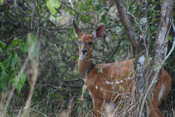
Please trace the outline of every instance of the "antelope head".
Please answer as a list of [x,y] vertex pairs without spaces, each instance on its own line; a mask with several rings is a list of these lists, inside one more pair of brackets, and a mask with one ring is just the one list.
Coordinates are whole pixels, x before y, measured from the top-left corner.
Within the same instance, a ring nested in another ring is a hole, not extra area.
[[92,57],[93,48],[92,46],[94,41],[99,37],[100,37],[104,36],[104,32],[105,28],[104,25],[100,25],[96,30],[96,31],[91,34],[83,33],[78,27],[75,22],[74,20],[73,24],[75,29],[76,35],[77,33],[79,40],[78,38],[79,48],[79,55],[78,66],[80,74],[84,75],[91,70],[94,65],[93,64],[91,59]]
[[92,56],[92,52],[93,50],[92,46],[94,41],[99,37],[100,37],[104,36],[104,32],[105,28],[104,25],[100,25],[96,30],[96,31],[91,34],[87,34],[82,32],[81,31],[75,23],[75,22],[73,23],[75,30],[75,31],[77,34],[79,38],[78,42],[79,46],[79,60],[81,61],[85,60],[89,60]]

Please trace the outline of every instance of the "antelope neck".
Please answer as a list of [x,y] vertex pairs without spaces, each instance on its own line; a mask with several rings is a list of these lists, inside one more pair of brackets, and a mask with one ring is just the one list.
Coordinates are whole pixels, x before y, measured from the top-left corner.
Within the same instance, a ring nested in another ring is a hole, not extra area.
[[92,60],[79,60],[78,63],[79,70],[80,74],[84,76],[90,72],[94,67],[95,66],[92,62]]

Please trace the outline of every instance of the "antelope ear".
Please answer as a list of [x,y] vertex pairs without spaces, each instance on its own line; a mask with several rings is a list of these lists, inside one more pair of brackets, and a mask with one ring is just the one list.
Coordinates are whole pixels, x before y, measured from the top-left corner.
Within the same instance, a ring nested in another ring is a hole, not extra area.
[[75,31],[78,36],[80,36],[81,32],[81,31],[77,25],[76,26],[75,20],[73,20],[73,24]]
[[105,26],[104,25],[100,25],[96,30],[96,32],[93,32],[93,36],[94,38],[103,37],[105,34]]

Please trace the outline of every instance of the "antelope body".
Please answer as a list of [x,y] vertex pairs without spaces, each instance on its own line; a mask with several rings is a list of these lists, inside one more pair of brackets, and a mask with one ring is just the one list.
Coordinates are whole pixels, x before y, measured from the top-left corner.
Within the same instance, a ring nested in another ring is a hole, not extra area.
[[[135,87],[135,82],[136,82],[134,78],[135,73],[134,68],[134,61],[133,59],[127,60],[121,62],[117,62],[104,64],[100,64],[94,65],[91,60],[92,56],[92,50],[93,52],[92,44],[95,38],[103,35],[104,31],[104,26],[100,26],[94,34],[88,34],[82,33],[80,29],[77,27],[75,23],[74,22],[74,26],[77,34],[78,34],[80,43],[79,48],[79,58],[78,62],[79,70],[80,74],[85,77],[84,78],[85,84],[89,92],[93,102],[93,108],[94,116],[97,117],[101,117],[104,110],[104,106],[103,105],[112,103],[113,104],[118,101],[118,99],[124,95],[131,94],[131,93]],[[171,78],[169,74],[163,69],[162,69],[159,75],[159,80],[153,92],[154,92],[152,99],[149,105],[149,117],[163,117],[163,116],[160,111],[159,106],[164,98],[167,96],[171,88]]]

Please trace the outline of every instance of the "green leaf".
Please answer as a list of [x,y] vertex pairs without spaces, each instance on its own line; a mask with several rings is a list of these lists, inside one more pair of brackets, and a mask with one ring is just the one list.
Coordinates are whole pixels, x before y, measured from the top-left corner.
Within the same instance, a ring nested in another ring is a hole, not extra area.
[[0,48],[4,48],[6,45],[3,41],[0,41]]
[[0,78],[0,91],[7,89],[8,85],[8,75],[9,77],[8,73],[4,70],[4,68],[1,69]]
[[15,54],[11,56],[11,61],[8,62],[10,62],[10,66],[12,70],[16,70],[17,69],[17,65],[20,63],[20,59],[18,55],[16,54],[18,53],[13,53]]
[[22,40],[18,39],[14,39],[11,44],[13,46],[17,46],[21,44],[22,44]]
[[0,0],[0,4],[1,6],[4,2],[4,0]]
[[28,52],[28,48],[27,43],[22,43],[20,46],[21,51],[25,53]]
[[26,74],[25,73],[21,73],[17,78],[13,79],[13,81],[12,81],[14,85],[18,92],[19,91],[23,88],[23,87],[27,78]]
[[46,2],[48,8],[51,13],[51,14],[55,15],[57,12],[57,10],[55,9],[57,9],[61,6],[61,2],[58,0],[47,0],[47,4]]

